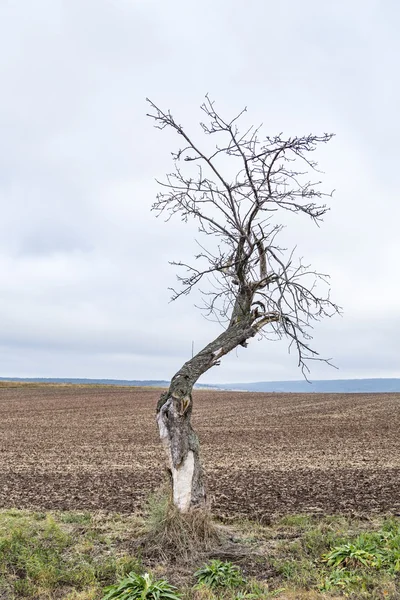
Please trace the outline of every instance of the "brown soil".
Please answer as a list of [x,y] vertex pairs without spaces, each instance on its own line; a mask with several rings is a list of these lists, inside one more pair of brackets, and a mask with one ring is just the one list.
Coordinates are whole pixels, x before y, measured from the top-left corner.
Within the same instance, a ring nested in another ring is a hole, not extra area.
[[[209,493],[213,503],[213,511],[221,516],[246,516],[268,520],[270,513],[317,512],[387,512],[400,513],[400,394],[364,395],[342,395],[266,394],[208,391],[195,393],[194,425],[200,437]],[[163,459],[154,420],[158,390],[128,388],[34,385],[17,386],[1,384],[0,392],[0,506],[39,509],[99,509],[123,512],[135,510],[151,490],[161,483],[164,476]]]

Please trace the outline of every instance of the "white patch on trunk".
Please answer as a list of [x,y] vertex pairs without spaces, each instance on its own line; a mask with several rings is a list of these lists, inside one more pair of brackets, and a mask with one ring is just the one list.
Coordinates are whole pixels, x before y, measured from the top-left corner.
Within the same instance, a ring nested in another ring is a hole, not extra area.
[[174,503],[181,512],[187,512],[190,508],[192,496],[192,483],[194,472],[194,455],[193,451],[189,450],[187,455],[183,462],[176,468],[173,465],[171,450],[171,443],[168,431],[163,419],[163,409],[157,414],[157,420],[161,441],[164,447],[167,457],[169,466],[171,470],[173,479],[173,499]]
[[157,416],[156,418],[159,430],[160,437],[163,442],[166,439],[168,439],[168,431],[166,426],[163,420],[163,416],[162,411],[160,411]]
[[173,497],[174,503],[181,512],[186,512],[190,509],[192,493],[192,482],[194,471],[194,453],[190,449],[185,459],[178,468],[172,468],[173,482]]

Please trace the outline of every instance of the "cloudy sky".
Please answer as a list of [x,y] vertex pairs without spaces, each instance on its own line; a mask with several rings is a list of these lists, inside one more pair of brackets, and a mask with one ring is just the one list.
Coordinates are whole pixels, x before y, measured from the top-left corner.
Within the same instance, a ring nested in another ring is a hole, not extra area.
[[[146,115],[146,96],[175,115],[193,134],[201,136],[199,106],[208,91],[223,115],[232,116],[247,105],[247,119],[257,124],[263,121],[265,134],[298,134],[334,132],[337,137],[317,154],[326,188],[337,190],[321,230],[298,218],[284,233],[317,269],[331,274],[333,297],[344,309],[343,316],[317,325],[314,344],[323,356],[332,357],[339,371],[317,363],[312,372],[313,378],[400,377],[399,227],[400,207],[398,196],[400,73],[400,4],[395,0],[277,1],[263,0],[168,0],[0,0],[0,376],[168,379],[190,355],[192,340],[198,350],[220,332],[217,324],[207,322],[194,307],[194,296],[169,304],[168,286],[175,285],[175,272],[167,260],[187,258],[194,252],[195,229],[178,221],[166,223],[149,211],[158,187],[153,180],[171,170],[170,152],[180,143],[175,135],[155,130]],[[234,352],[201,381],[212,382],[300,379],[295,356],[288,355],[286,344],[251,341],[248,349]]]

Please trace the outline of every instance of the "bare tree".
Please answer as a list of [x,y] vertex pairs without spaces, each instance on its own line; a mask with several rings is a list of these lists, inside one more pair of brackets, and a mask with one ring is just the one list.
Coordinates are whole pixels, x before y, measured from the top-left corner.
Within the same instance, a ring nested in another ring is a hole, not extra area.
[[260,138],[260,128],[250,128],[241,133],[237,122],[246,110],[227,122],[217,112],[212,101],[206,96],[202,109],[206,119],[201,125],[204,135],[213,137],[212,149],[203,150],[169,112],[164,112],[148,99],[152,111],[148,115],[159,129],[171,128],[180,136],[183,146],[173,154],[174,170],[159,184],[162,188],[152,209],[170,218],[177,215],[182,221],[197,220],[202,240],[194,264],[172,263],[184,271],[178,278],[183,287],[173,291],[172,300],[187,294],[196,286],[206,280],[208,286],[202,292],[205,311],[219,320],[224,328],[221,334],[182,366],[172,379],[168,391],[162,394],[157,406],[157,420],[160,436],[167,454],[173,489],[174,503],[183,513],[206,502],[198,439],[191,425],[193,387],[200,376],[219,363],[222,357],[238,346],[246,347],[248,340],[259,334],[263,337],[286,337],[297,352],[299,365],[307,377],[309,360],[322,360],[311,346],[310,330],[314,322],[338,312],[338,308],[330,299],[326,286],[328,276],[314,271],[310,266],[295,258],[295,252],[280,247],[278,239],[283,226],[277,219],[286,211],[307,216],[318,224],[328,209],[323,200],[325,196],[332,196],[319,190],[320,181],[312,182],[307,174],[317,172],[317,164],[310,158],[318,145],[326,143],[332,138],[331,134],[284,138],[282,134],[271,137]]

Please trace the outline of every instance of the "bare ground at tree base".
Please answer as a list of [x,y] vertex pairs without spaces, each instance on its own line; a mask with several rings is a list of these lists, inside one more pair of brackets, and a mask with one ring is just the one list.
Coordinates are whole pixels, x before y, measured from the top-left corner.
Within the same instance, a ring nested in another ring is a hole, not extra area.
[[[273,394],[206,391],[196,391],[193,423],[200,437],[208,491],[214,513],[224,518],[246,516],[267,521],[271,514],[308,513],[400,513],[400,394]],[[90,510],[130,512],[140,507],[148,494],[162,483],[164,476],[164,463],[154,419],[159,390],[129,388],[76,386],[20,385],[1,383],[0,391],[0,506],[35,509]]]

